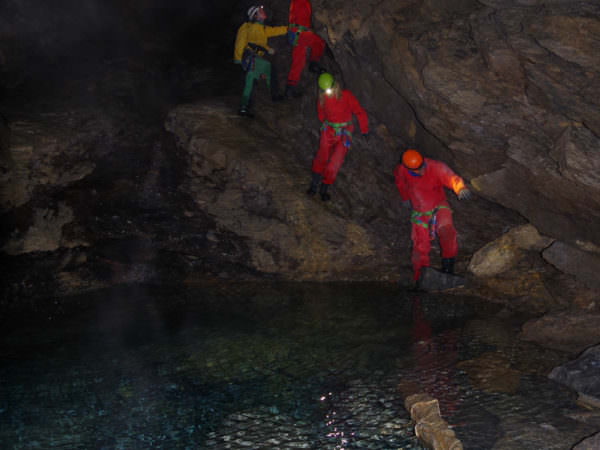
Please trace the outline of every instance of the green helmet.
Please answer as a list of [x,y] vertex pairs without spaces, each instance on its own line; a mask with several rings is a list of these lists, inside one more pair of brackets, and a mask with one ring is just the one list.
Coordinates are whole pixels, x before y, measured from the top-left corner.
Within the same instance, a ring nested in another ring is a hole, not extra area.
[[332,75],[330,73],[324,72],[319,76],[318,80],[318,84],[320,88],[320,89],[324,90],[331,89],[334,84],[334,79]]

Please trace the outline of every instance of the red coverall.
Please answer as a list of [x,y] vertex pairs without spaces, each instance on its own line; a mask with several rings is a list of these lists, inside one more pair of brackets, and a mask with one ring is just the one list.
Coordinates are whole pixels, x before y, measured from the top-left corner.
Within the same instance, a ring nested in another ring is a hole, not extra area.
[[[466,187],[462,178],[457,175],[445,164],[425,157],[424,175],[414,177],[409,170],[402,164],[398,164],[394,170],[395,184],[403,200],[410,200],[413,211],[411,216],[412,228],[411,232],[412,248],[411,262],[413,267],[413,280],[418,281],[421,267],[429,266],[430,241],[437,234],[439,238],[442,258],[454,258],[457,253],[457,246],[456,231],[453,225],[451,211],[447,202],[443,188],[445,187],[457,193]],[[433,215],[426,215],[438,206],[443,206]],[[429,226],[430,221],[434,222],[432,231]]]
[[[368,133],[368,121],[366,113],[351,92],[347,90],[342,90],[339,100],[333,95],[324,97],[323,105],[317,100],[318,118],[322,123],[319,148],[313,160],[312,167],[313,172],[322,175],[322,183],[329,185],[333,183],[344,160],[346,153],[350,146],[352,138],[351,134],[354,128],[352,121],[352,114],[356,115],[362,135]],[[344,123],[348,125],[336,126]]]
[[288,85],[295,86],[298,82],[306,61],[306,48],[310,49],[309,61],[318,61],[322,56],[325,44],[321,38],[310,30],[311,24],[311,7],[308,0],[291,0],[289,11],[289,31],[294,33],[300,31],[297,40],[292,49],[292,60],[287,82]]

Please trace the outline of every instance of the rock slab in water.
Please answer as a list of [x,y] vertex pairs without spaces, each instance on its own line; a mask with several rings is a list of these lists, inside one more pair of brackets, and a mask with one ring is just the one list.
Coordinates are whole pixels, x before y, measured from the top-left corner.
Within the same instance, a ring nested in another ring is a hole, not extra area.
[[419,281],[419,287],[424,290],[429,291],[439,291],[459,287],[464,285],[464,279],[463,277],[438,271],[429,267],[425,267],[421,269]]
[[553,369],[549,375],[549,378],[570,387],[578,392],[582,398],[584,402],[599,405],[600,401],[600,344],[586,350],[576,359]]
[[415,423],[415,434],[424,445],[428,448],[436,450],[463,450],[462,443],[457,439],[453,430],[449,428],[447,423],[441,417],[438,400],[433,398],[427,394],[420,393],[408,396],[405,400],[405,407],[410,413],[411,417]]
[[525,323],[522,328],[521,339],[535,342],[547,348],[552,348],[575,353],[581,352],[587,348],[600,342],[600,329],[597,324],[600,323],[600,314],[560,312],[562,313],[549,314],[537,319],[533,319]]

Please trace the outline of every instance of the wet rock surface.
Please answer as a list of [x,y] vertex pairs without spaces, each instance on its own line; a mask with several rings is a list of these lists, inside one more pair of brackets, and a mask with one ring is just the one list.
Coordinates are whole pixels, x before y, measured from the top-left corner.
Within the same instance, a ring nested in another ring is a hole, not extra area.
[[600,380],[598,375],[600,368],[600,346],[595,346],[586,350],[576,359],[553,369],[549,376],[549,378],[566,385],[577,391],[584,397],[583,401],[598,408],[600,407]]
[[536,342],[543,346],[560,349],[577,354],[600,341],[600,331],[597,326],[600,320],[600,315],[587,313],[579,313],[561,312],[563,313],[549,314],[537,319],[533,319],[524,324],[521,336],[522,339]]

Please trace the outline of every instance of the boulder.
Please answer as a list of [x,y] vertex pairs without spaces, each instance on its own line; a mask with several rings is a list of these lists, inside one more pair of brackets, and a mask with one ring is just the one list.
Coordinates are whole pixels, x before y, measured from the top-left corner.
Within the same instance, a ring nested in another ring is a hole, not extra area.
[[600,277],[597,276],[600,271],[600,253],[594,253],[577,248],[560,241],[556,241],[549,247],[543,251],[542,255],[548,262],[556,267],[561,271],[573,275],[579,281],[591,288],[600,289]]
[[596,345],[586,350],[576,359],[553,369],[549,375],[549,378],[570,387],[580,394],[580,400],[597,408],[600,407],[600,345]]
[[427,394],[418,393],[408,396],[405,400],[405,407],[410,413],[411,418],[415,423],[415,434],[419,439],[427,448],[435,450],[463,450],[461,442],[457,439],[453,430],[449,428],[447,423],[442,419],[438,401]]
[[552,242],[551,238],[540,235],[535,227],[530,224],[525,224],[512,229],[497,239],[486,245],[475,253],[471,259],[468,270],[478,277],[486,277],[500,274],[514,267],[523,256],[523,252],[528,250],[539,251],[546,247]]
[[523,325],[520,338],[527,341],[532,341],[542,346],[557,349],[576,354],[591,346],[600,342],[600,314],[593,314],[561,312],[557,313],[548,314],[540,318],[530,320]]

